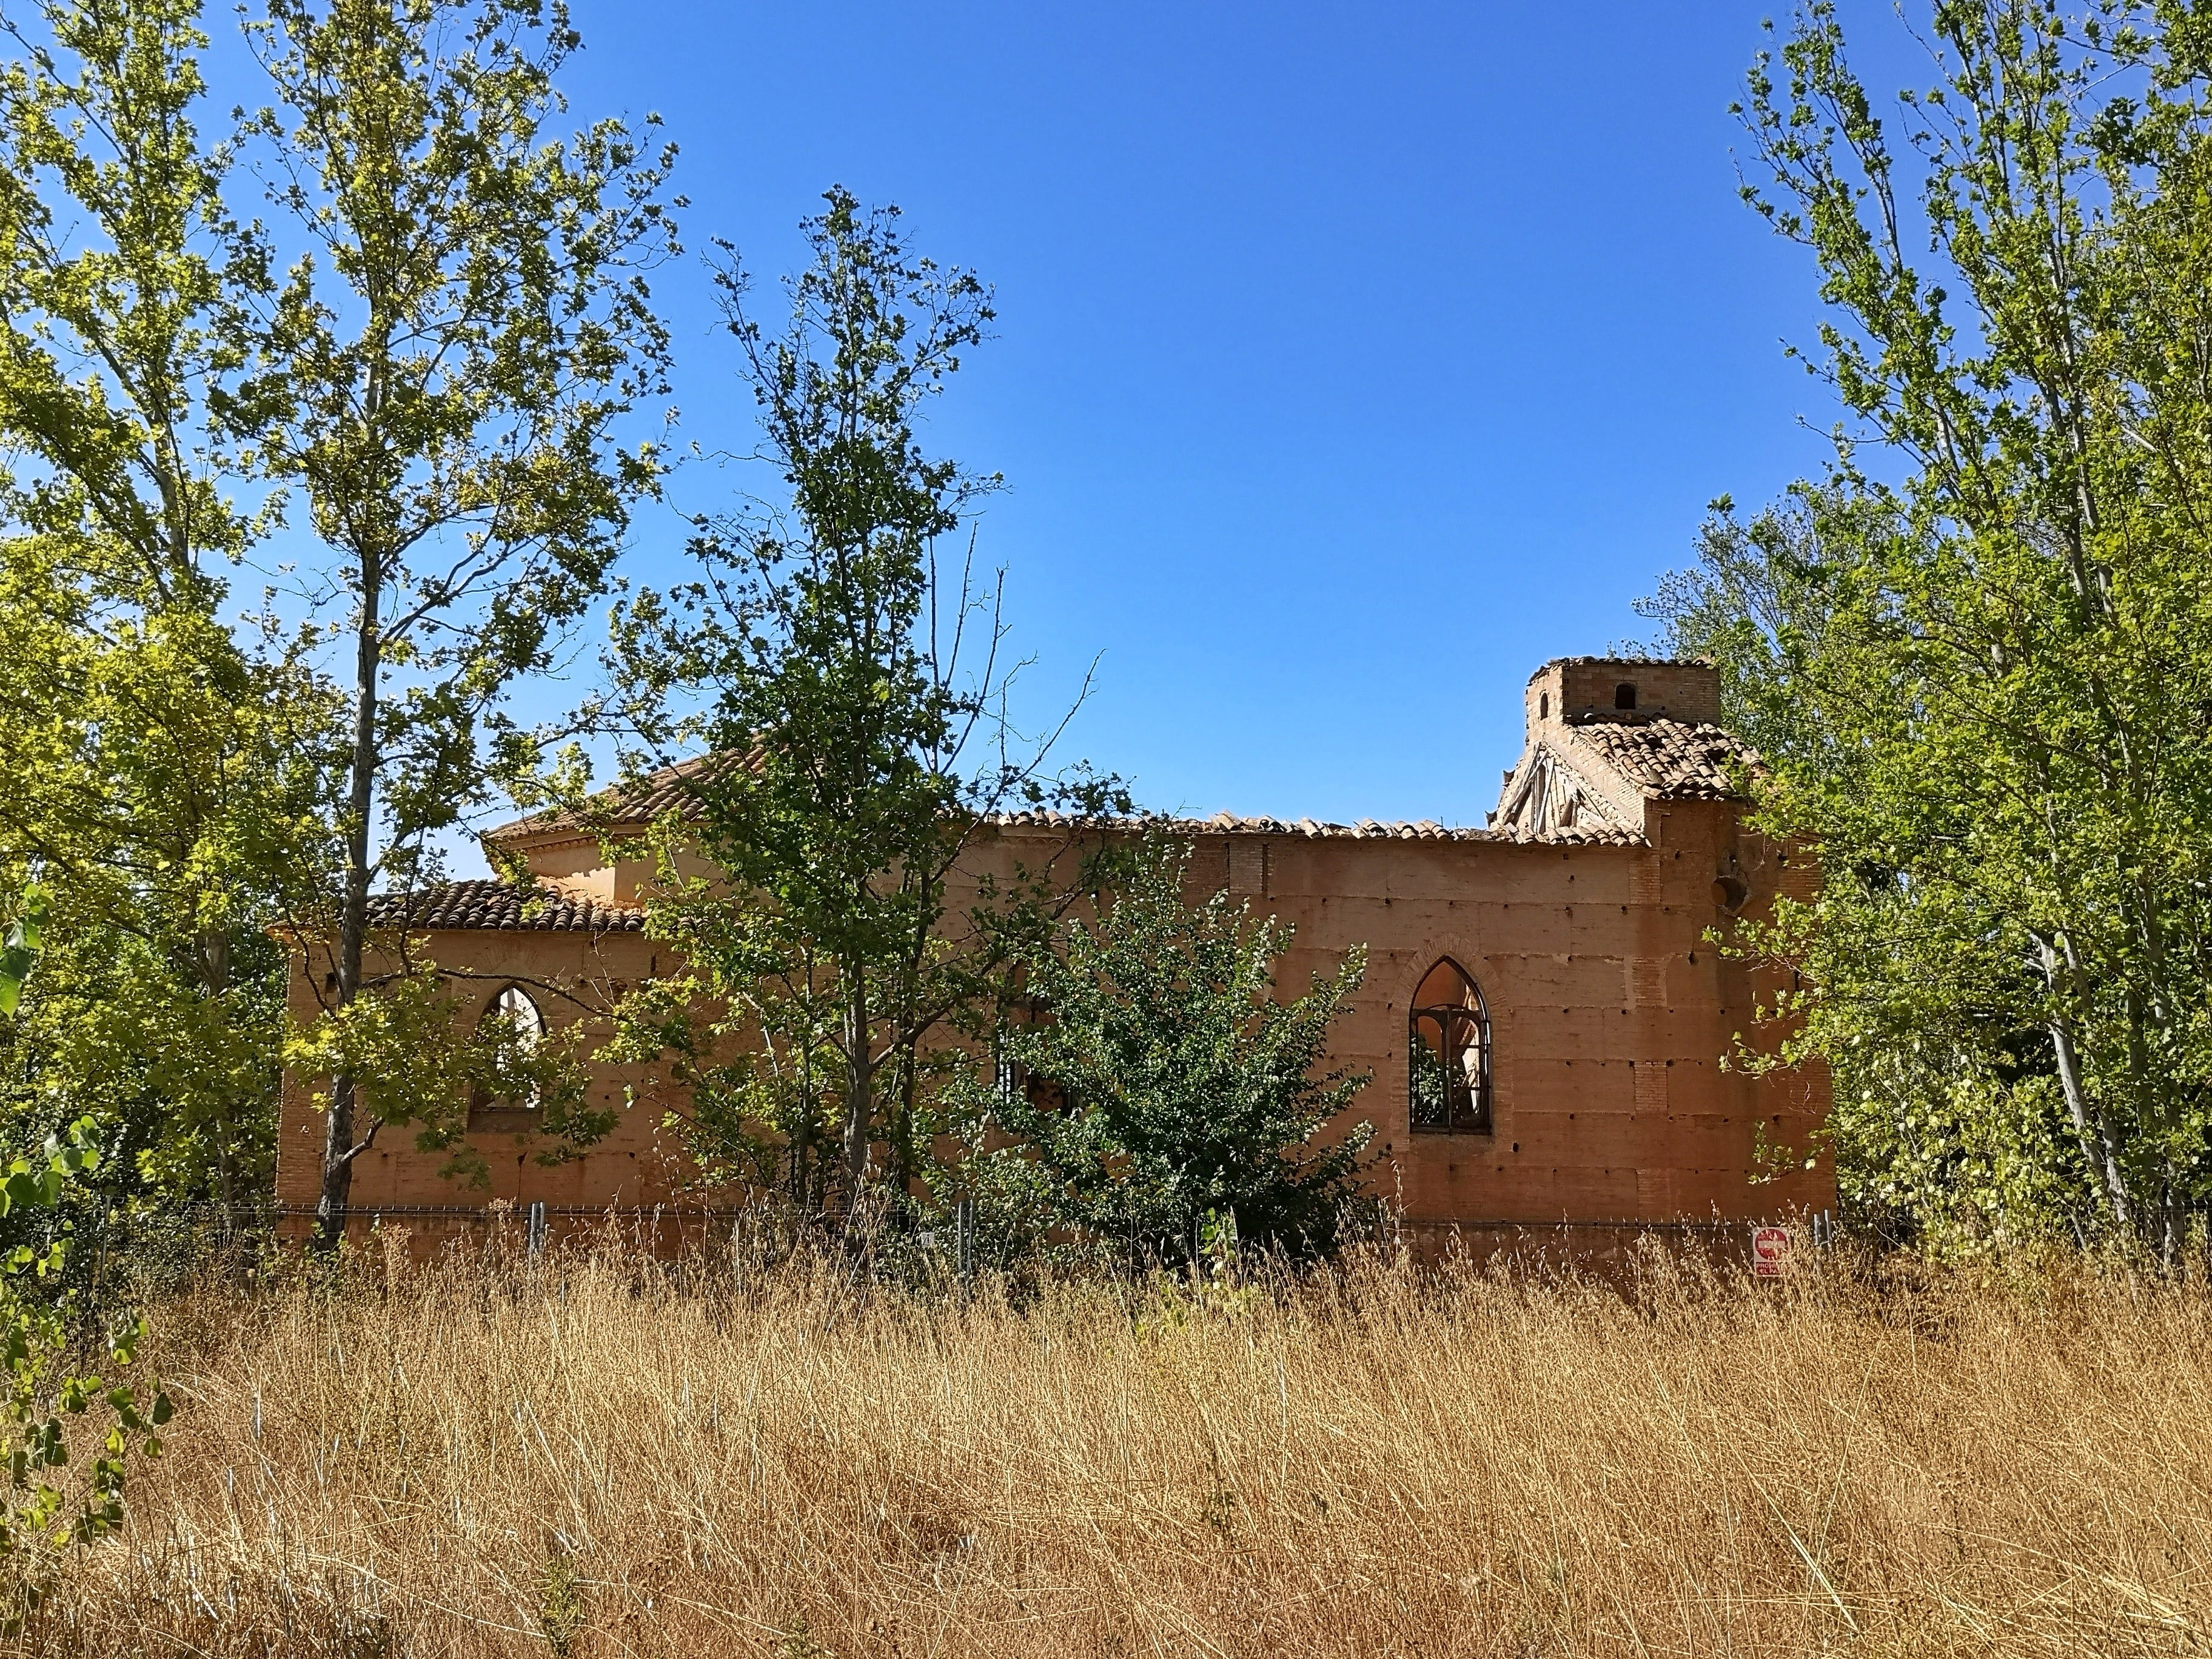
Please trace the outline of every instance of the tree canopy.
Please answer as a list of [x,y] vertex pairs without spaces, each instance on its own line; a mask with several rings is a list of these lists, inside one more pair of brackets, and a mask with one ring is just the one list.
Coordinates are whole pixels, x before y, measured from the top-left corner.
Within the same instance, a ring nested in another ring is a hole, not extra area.
[[1820,897],[1747,932],[1745,947],[1798,975],[1781,1010],[1803,1018],[1786,1054],[1834,1068],[1844,1175],[1863,1201],[1954,1238],[2115,1232],[2171,1251],[2212,1187],[2212,580],[2207,233],[2212,229],[2212,64],[2203,28],[2168,7],[2004,3],[1935,7],[1927,39],[1934,83],[1885,116],[1849,62],[1832,7],[1805,9],[1752,71],[1743,115],[1758,157],[1746,197],[1817,261],[1827,319],[1804,359],[1842,405],[1832,474],[1748,519],[1720,502],[1692,568],[1650,604],[1676,650],[1712,654],[1723,667],[1731,715],[1771,763],[1759,806],[1765,827],[1817,846],[1826,880]]

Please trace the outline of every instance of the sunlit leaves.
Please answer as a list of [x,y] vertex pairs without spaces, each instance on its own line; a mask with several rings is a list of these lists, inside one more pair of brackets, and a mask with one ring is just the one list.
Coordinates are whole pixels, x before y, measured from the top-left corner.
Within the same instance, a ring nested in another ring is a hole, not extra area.
[[744,278],[733,263],[722,270],[727,323],[744,351],[770,461],[791,488],[788,510],[755,507],[697,522],[696,581],[631,595],[617,612],[605,719],[627,738],[634,772],[703,747],[721,758],[684,775],[685,808],[615,855],[654,860],[647,928],[688,967],[635,994],[623,1012],[626,1054],[661,1058],[689,1097],[681,1127],[710,1179],[746,1179],[781,1191],[811,1217],[834,1192],[852,1216],[869,1197],[927,1203],[946,1036],[988,1018],[1013,939],[1047,922],[1084,859],[1065,844],[982,889],[963,913],[951,912],[948,880],[1006,808],[1048,800],[1085,814],[1127,803],[1117,784],[1050,764],[1051,736],[1026,740],[1012,720],[999,582],[975,574],[972,544],[944,547],[998,480],[925,453],[916,429],[922,410],[991,321],[988,292],[975,277],[917,254],[892,210],[866,210],[849,192],[833,189],[807,229],[812,260],[787,283],[788,325],[772,336],[744,308]]
[[1023,996],[995,1042],[1002,1079],[988,1079],[974,1105],[1003,1149],[978,1139],[972,1181],[994,1200],[1000,1225],[1033,1243],[1053,1233],[1091,1249],[1181,1256],[1193,1249],[1194,1228],[1208,1214],[1230,1218],[1243,1238],[1303,1255],[1333,1244],[1341,1207],[1352,1200],[1371,1124],[1327,1133],[1369,1080],[1364,1073],[1322,1071],[1329,1030],[1364,976],[1363,951],[1288,1002],[1275,999],[1274,966],[1291,942],[1291,930],[1222,893],[1186,902],[1188,848],[1168,842],[1143,850],[1095,921],[1074,921],[1020,952]]
[[2109,1230],[2172,1254],[2212,1186],[2212,386],[2203,342],[2212,336],[2212,84],[2193,23],[2174,9],[2119,3],[2082,15],[2046,0],[1933,7],[1923,35],[1939,85],[1884,112],[1850,67],[1833,7],[1809,5],[1753,70],[1745,118],[1758,152],[1753,199],[1816,257],[1827,319],[1808,363],[1832,386],[1845,417],[1832,477],[1747,522],[1723,509],[1708,527],[1699,565],[1655,603],[1680,648],[1720,661],[1734,718],[1768,757],[1759,822],[1820,855],[1820,895],[1748,921],[1740,942],[1789,979],[1770,1002],[1796,1024],[1782,1056],[1832,1066],[1845,1187],[1932,1235],[1979,1240]]
[[19,915],[0,939],[0,1014],[12,1018],[15,1014],[24,984],[40,951],[46,902],[43,890],[34,885],[25,892]]

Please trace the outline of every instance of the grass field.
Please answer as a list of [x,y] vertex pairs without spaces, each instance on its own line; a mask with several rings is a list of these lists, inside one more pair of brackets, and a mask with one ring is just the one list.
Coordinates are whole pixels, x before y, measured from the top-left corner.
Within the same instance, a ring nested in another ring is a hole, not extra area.
[[854,1293],[825,1268],[693,1285],[612,1255],[529,1273],[477,1261],[365,1272],[349,1290],[204,1291],[157,1310],[157,1360],[180,1401],[167,1455],[137,1479],[125,1534],[68,1562],[21,1644],[34,1652],[208,1655],[1073,1656],[1119,1655],[2205,1654],[2212,1639],[2212,1297],[2084,1275],[1991,1285],[1834,1269],[1777,1290],[1652,1262],[1625,1289],[1357,1261],[1335,1275],[1230,1294],[1062,1287],[1030,1304]]

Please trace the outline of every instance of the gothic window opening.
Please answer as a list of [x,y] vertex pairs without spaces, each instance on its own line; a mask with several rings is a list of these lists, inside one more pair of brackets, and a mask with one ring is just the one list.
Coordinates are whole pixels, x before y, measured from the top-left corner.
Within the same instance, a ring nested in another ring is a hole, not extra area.
[[1492,1130],[1492,1049],[1490,1022],[1476,982],[1455,963],[1446,957],[1431,968],[1417,989],[1409,1016],[1409,1128],[1415,1133],[1486,1133]]
[[[495,1036],[496,1025],[504,1025],[513,1032],[517,1047],[526,1054],[534,1052],[546,1033],[545,1021],[537,1004],[520,986],[510,985],[501,991],[485,1010],[478,1023],[479,1032]],[[525,1097],[494,1100],[481,1086],[473,1092],[471,1101],[470,1127],[496,1127],[511,1121],[517,1113],[532,1111],[540,1103],[534,1091]]]

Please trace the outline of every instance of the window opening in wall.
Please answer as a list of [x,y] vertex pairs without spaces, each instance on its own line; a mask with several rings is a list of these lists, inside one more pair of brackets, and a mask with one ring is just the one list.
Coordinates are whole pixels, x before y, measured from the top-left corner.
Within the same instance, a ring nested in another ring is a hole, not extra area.
[[1617,710],[1632,711],[1638,708],[1637,688],[1633,684],[1623,683],[1617,685],[1614,696],[1614,706]]
[[1417,1133],[1489,1133],[1492,1127],[1492,1044],[1486,1009],[1474,981],[1455,963],[1448,958],[1437,962],[1419,984],[1409,1015],[1409,1128]]
[[[537,1004],[520,986],[509,985],[501,991],[485,1010],[478,1023],[480,1031],[497,1022],[507,1025],[514,1033],[520,1047],[526,1053],[534,1051],[545,1035],[545,1021]],[[493,1100],[481,1087],[471,1095],[470,1116],[471,1127],[495,1125],[514,1112],[533,1110],[539,1103],[535,1092],[518,1099]]]
[[1540,693],[1539,702],[1539,714],[1540,720],[1548,719],[1549,709],[1548,705],[1548,693]]

